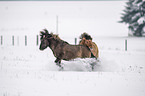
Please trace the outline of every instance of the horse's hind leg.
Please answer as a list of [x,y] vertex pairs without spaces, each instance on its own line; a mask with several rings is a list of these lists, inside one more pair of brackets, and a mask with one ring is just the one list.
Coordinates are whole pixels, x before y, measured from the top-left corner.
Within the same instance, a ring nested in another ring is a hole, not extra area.
[[[92,71],[94,71],[94,69],[97,63],[97,61],[94,61],[96,62],[93,62],[90,64],[92,68]],[[94,59],[96,60],[96,58]]]

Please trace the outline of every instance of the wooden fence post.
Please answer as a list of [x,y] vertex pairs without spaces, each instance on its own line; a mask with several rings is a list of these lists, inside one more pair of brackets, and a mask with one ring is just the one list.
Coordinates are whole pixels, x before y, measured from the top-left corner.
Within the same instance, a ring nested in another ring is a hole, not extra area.
[[39,38],[37,34],[37,36],[36,39],[37,37],[36,42],[37,47],[39,44],[39,39],[38,41]]
[[12,36],[12,44],[14,47],[14,36]]
[[25,34],[25,46],[27,46],[27,36]]
[[58,36],[58,14],[56,17],[56,33]]
[[127,38],[125,41],[125,51],[127,51]]
[[17,36],[17,44],[19,47],[19,36]]
[[1,35],[1,46],[3,43],[3,37]]
[[75,46],[77,43],[77,38],[75,38]]

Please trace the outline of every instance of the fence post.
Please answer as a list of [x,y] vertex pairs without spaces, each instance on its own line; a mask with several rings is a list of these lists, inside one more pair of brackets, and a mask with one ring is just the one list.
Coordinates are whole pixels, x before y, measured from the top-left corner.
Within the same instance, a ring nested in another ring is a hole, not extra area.
[[125,41],[125,51],[127,51],[127,38]]
[[19,47],[19,36],[17,36],[17,44]]
[[25,46],[27,46],[27,36],[25,34]]
[[14,47],[14,36],[12,36],[12,44]]
[[1,35],[1,46],[3,43],[3,37]]
[[39,38],[37,34],[36,46],[37,45],[38,47],[39,41],[38,40]]
[[58,34],[58,14],[56,17],[56,34]]
[[75,46],[77,43],[77,38],[75,38]]

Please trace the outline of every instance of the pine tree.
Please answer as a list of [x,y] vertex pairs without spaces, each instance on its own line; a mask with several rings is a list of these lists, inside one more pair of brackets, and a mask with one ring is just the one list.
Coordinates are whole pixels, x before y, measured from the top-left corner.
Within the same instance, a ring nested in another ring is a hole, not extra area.
[[120,23],[123,23],[128,24],[128,27],[131,32],[134,36],[143,36],[141,35],[145,34],[145,0],[129,0],[126,4],[125,10],[123,10],[124,12],[122,15]]

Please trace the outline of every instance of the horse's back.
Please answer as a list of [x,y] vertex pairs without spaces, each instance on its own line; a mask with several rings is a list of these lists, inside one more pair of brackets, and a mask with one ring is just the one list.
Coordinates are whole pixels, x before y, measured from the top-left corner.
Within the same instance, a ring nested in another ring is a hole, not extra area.
[[65,45],[64,47],[64,51],[66,55],[67,56],[69,56],[66,58],[74,58],[72,59],[77,58],[87,58],[91,57],[91,52],[90,51],[86,46],[82,45]]

